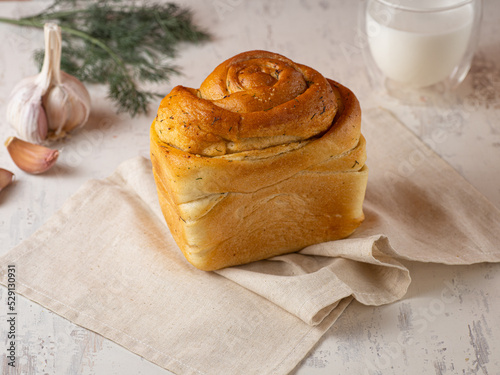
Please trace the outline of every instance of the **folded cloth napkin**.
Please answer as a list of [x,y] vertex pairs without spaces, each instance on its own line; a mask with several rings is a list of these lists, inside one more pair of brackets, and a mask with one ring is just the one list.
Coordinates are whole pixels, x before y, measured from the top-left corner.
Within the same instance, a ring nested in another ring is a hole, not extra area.
[[186,261],[170,235],[159,208],[149,160],[138,158],[124,162],[113,175],[103,180],[90,180],[52,217],[32,236],[0,257],[1,283],[6,284],[6,264],[16,264],[16,284],[17,292],[77,324],[94,331],[176,374],[287,374],[297,365],[330,327],[354,298],[364,304],[379,305],[402,299],[410,282],[409,271],[395,258],[451,264],[500,261],[500,251],[495,245],[500,239],[494,229],[500,227],[500,212],[387,112],[377,109],[365,112],[364,132],[368,142],[370,176],[365,206],[366,220],[351,238],[310,246],[297,253],[279,256],[268,260],[212,272],[198,271]]

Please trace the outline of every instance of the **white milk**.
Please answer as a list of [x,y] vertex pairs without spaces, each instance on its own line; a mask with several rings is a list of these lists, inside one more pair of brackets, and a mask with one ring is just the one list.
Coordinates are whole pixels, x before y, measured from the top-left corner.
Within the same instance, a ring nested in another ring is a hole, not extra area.
[[[374,61],[383,73],[392,80],[414,87],[423,87],[435,84],[449,77],[460,63],[467,49],[472,30],[474,14],[472,5],[468,4],[460,8],[432,13],[410,12],[395,8],[390,11],[379,4],[373,2],[367,7],[366,22],[369,45]],[[435,6],[450,4],[450,0],[435,0],[431,3]]]

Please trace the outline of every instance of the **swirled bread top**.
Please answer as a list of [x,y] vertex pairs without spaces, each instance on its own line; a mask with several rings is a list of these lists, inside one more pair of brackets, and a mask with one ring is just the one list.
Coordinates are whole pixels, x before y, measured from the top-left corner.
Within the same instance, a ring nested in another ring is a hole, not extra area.
[[296,63],[281,55],[264,51],[250,51],[235,56],[220,64],[205,80],[198,89],[177,86],[161,101],[155,121],[155,129],[159,139],[173,147],[189,153],[207,156],[217,156],[251,150],[257,150],[288,143],[303,141],[320,135],[329,129],[338,110],[340,98],[339,92],[322,75],[312,68]]

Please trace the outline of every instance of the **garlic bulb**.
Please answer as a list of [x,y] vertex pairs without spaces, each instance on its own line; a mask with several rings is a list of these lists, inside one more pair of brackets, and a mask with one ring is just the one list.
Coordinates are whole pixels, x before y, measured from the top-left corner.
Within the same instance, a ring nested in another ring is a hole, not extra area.
[[14,87],[7,109],[7,120],[16,130],[17,134],[20,138],[30,142],[40,143],[48,138],[55,139],[63,137],[72,130],[85,124],[88,119],[90,108],[90,96],[84,85],[76,78],[60,70],[60,64],[62,43],[60,26],[48,22],[44,27],[45,45],[45,55],[42,70],[38,75],[25,78]]

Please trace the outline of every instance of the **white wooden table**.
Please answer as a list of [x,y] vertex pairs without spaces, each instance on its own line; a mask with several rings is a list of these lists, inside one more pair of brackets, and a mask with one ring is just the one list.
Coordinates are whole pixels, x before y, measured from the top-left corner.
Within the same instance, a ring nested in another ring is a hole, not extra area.
[[[500,208],[500,0],[486,0],[480,44],[471,73],[451,101],[405,105],[370,88],[361,56],[362,40],[356,37],[357,2],[345,0],[209,0],[180,0],[195,11],[195,21],[214,35],[214,40],[201,46],[185,46],[176,62],[182,68],[183,76],[174,78],[171,83],[160,88],[166,94],[177,83],[196,88],[217,64],[239,52],[254,49],[264,49],[283,54],[345,84],[357,94],[363,108],[382,106],[390,110],[490,200]],[[470,266],[450,266],[409,263],[413,281],[405,299],[387,306],[367,308],[354,301],[294,373],[299,374],[500,374],[500,264],[481,264]],[[5,149],[0,150],[0,166],[15,171],[18,181],[0,194],[0,251],[5,252],[31,235],[88,179],[106,177],[123,161],[137,155],[149,156],[148,128],[155,112],[132,119],[125,115],[117,115],[105,97],[105,88],[92,86],[93,110],[88,126],[66,141],[58,165],[46,174],[39,176],[27,175],[15,167]],[[1,360],[0,373],[7,374],[165,375],[171,373],[131,353],[114,343],[66,320],[18,295],[17,352],[17,367],[14,372],[7,365],[5,344],[0,345]],[[0,24],[0,137],[2,141],[14,132],[6,125],[5,112],[9,91],[21,78],[36,73],[31,57],[32,50],[43,46],[41,31]],[[1,1],[0,15],[15,17],[29,14],[48,5],[48,1],[8,2]],[[0,290],[0,343],[7,342],[7,293],[3,286]]]

